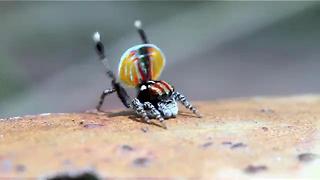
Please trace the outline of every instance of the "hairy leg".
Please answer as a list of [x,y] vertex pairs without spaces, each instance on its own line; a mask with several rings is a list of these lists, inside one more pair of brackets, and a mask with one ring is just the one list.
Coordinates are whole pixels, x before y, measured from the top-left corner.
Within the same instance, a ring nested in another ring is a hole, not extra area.
[[117,91],[114,89],[107,89],[105,90],[104,90],[100,97],[100,99],[98,105],[96,107],[97,110],[100,111],[101,107],[103,104],[104,100],[106,96],[111,94]]
[[159,119],[159,121],[164,129],[167,129],[167,127],[163,121],[164,121],[164,118],[162,117],[160,112],[149,102],[145,102],[144,105],[144,109],[149,111],[150,115],[150,116],[155,117],[158,121]]
[[188,101],[187,100],[185,96],[178,92],[173,92],[173,94],[172,95],[175,100],[181,102],[181,104],[185,106],[186,108],[190,110],[199,117],[202,117],[196,108]]
[[145,122],[150,123],[150,120],[144,108],[144,105],[136,98],[134,98],[131,103],[131,108],[139,115],[143,118]]
[[144,108],[145,110],[149,110],[152,117],[154,117],[161,122],[165,121],[164,120],[163,117],[162,117],[160,112],[149,102],[145,102],[144,104]]

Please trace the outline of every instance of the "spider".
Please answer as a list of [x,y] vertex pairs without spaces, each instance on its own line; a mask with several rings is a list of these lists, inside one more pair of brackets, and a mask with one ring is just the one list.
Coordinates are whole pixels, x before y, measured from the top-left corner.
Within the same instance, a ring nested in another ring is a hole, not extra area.
[[[112,88],[104,90],[101,95],[100,100],[96,108],[99,112],[106,96],[116,92],[119,98],[125,107],[133,109],[138,115],[142,117],[145,122],[150,123],[153,118],[157,119],[165,129],[164,119],[176,117],[178,113],[178,108],[177,101],[190,110],[199,117],[201,116],[195,107],[188,101],[184,95],[175,90],[175,88],[167,82],[163,80],[157,80],[159,77],[165,65],[165,57],[161,50],[155,45],[148,42],[145,32],[142,28],[141,21],[137,20],[134,24],[139,34],[143,44],[136,45],[128,49],[122,56],[119,64],[118,75],[120,83],[108,64],[108,60],[105,55],[104,45],[101,41],[99,32],[97,32],[92,36],[95,43],[95,49],[100,59],[104,65],[107,71],[107,75],[111,78],[112,82],[111,81]],[[137,89],[137,98],[131,98],[120,82],[126,85]]]

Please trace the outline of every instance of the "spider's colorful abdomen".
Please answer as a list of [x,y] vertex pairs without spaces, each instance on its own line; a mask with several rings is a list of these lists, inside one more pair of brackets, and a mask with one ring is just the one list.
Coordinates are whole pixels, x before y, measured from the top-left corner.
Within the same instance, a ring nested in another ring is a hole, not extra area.
[[160,96],[167,95],[171,95],[171,94],[174,90],[173,86],[172,86],[166,82],[162,80],[160,81],[154,81],[155,83],[150,86],[150,91],[153,95]]
[[137,45],[127,50],[122,56],[119,65],[119,77],[122,82],[130,87],[137,87],[141,84],[151,80],[155,80],[158,79],[164,67],[165,63],[165,58],[163,54],[160,49],[156,46],[152,44],[140,44],[142,45]]

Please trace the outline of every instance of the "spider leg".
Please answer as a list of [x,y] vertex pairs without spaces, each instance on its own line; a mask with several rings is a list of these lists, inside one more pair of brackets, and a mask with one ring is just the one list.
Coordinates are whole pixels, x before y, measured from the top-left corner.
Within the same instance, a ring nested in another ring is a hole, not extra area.
[[167,129],[167,128],[164,122],[163,123],[164,119],[163,117],[162,117],[160,112],[149,102],[145,102],[143,105],[144,105],[144,109],[150,110],[150,112],[151,116],[155,117],[158,121],[159,119],[159,121],[163,127],[163,128]]
[[115,81],[114,79],[112,82],[112,85],[121,101],[126,108],[130,108],[130,104],[132,100],[132,99],[129,95],[125,89],[120,83]]
[[188,101],[184,95],[178,92],[173,92],[173,94],[172,95],[175,100],[178,101],[184,106],[188,109],[190,110],[200,118],[201,117],[202,117],[201,115],[195,107]]
[[104,100],[106,96],[111,94],[117,91],[114,89],[107,89],[105,90],[104,90],[100,97],[100,99],[98,105],[96,107],[97,110],[100,111],[101,107],[103,104]]
[[134,98],[131,103],[131,108],[139,115],[143,118],[145,122],[150,123],[150,120],[144,108],[144,105],[136,98]]

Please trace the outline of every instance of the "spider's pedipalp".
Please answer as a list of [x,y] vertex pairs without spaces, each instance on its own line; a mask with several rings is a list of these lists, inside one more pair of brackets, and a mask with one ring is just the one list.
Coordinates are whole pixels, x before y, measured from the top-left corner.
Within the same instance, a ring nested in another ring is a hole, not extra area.
[[145,110],[148,111],[149,114],[147,115],[149,115],[153,118],[155,118],[160,122],[161,126],[165,129],[167,129],[167,127],[165,123],[164,124],[164,119],[159,111],[160,110],[158,110],[149,102],[145,102],[144,105]]
[[170,98],[164,99],[159,102],[158,103],[158,109],[162,114],[165,119],[176,117],[176,116],[178,113],[178,106],[175,100],[171,96]]
[[153,117],[154,117],[161,122],[164,121],[164,118],[162,117],[160,112],[149,102],[145,102],[144,105],[144,109],[149,111],[150,116]]

